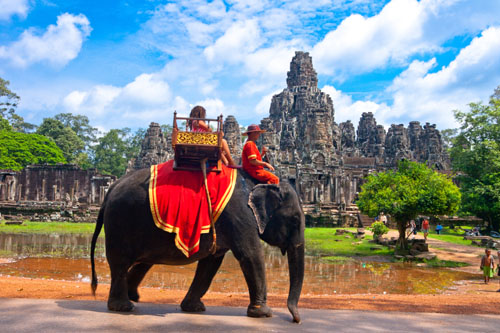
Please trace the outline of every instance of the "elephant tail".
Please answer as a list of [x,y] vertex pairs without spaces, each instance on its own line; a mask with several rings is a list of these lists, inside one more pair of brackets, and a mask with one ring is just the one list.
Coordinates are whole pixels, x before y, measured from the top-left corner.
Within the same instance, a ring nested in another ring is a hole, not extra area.
[[95,248],[97,240],[103,226],[105,205],[103,203],[103,205],[100,210],[98,216],[96,223],[95,230],[92,238],[91,245],[91,254],[90,252],[91,262],[92,276],[91,285],[92,295],[95,296],[96,291],[98,283],[98,281],[95,269],[95,259],[94,261],[95,253]]

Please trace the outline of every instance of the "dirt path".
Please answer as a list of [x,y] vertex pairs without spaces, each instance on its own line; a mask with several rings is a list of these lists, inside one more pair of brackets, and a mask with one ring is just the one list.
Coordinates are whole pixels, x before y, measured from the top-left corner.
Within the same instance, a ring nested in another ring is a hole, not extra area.
[[[488,286],[478,280],[472,281],[464,281],[455,288],[443,294],[431,295],[396,295],[370,294],[348,295],[330,295],[322,296],[302,295],[299,307],[314,309],[338,309],[384,311],[423,312],[433,312],[455,314],[500,314],[500,293],[495,291],[500,288],[497,276]],[[56,299],[97,300],[106,301],[110,285],[100,284],[95,298],[91,295],[89,283],[0,276],[0,297],[15,298],[41,298]],[[480,275],[478,266],[480,257],[485,250],[477,247],[451,244],[428,238],[430,251],[436,253],[440,259],[466,262],[472,266],[459,269]],[[180,304],[187,290],[170,290],[154,288],[140,288],[141,301],[155,303]],[[230,294],[214,293],[209,291],[203,299],[207,306],[239,306],[246,307],[249,301],[247,294]],[[286,295],[268,295],[268,302],[271,307],[286,307]],[[389,237],[398,235],[396,231],[390,231]]]

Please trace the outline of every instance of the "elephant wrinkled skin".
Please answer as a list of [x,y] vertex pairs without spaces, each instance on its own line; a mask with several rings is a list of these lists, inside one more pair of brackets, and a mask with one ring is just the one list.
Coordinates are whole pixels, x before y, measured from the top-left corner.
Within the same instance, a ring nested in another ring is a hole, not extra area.
[[211,233],[201,235],[199,251],[188,258],[177,249],[174,242],[175,234],[166,232],[156,227],[151,214],[148,195],[150,174],[149,169],[143,169],[124,176],[111,186],[101,207],[91,245],[92,287],[94,293],[97,286],[97,277],[95,272],[94,257],[95,244],[103,225],[105,229],[106,256],[111,272],[111,285],[108,301],[108,309],[116,311],[131,311],[134,307],[133,303],[139,300],[138,287],[147,272],[154,264],[183,265],[199,261],[193,281],[181,305],[182,310],[190,312],[204,311],[205,307],[201,299],[208,289],[228,250],[231,250],[241,266],[250,294],[250,303],[247,310],[247,315],[253,317],[268,317],[272,315],[271,309],[266,305],[267,294],[264,257],[261,239],[273,246],[279,247],[288,257],[290,280],[290,287],[287,305],[296,323],[300,321],[297,305],[301,292],[304,274],[304,236],[305,220],[297,194],[288,182],[283,182],[279,185],[256,185],[254,181],[243,172],[239,172],[233,195],[216,223],[217,245],[215,254],[210,253],[213,237]]

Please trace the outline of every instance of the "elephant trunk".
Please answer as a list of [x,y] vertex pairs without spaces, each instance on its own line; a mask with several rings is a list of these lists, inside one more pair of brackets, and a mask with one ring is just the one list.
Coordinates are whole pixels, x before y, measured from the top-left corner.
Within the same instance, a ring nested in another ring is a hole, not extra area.
[[288,298],[287,303],[288,308],[291,313],[293,317],[293,321],[300,324],[300,317],[297,306],[300,296],[302,288],[304,276],[304,243],[297,246],[289,246],[287,250],[288,263],[289,267],[290,286]]

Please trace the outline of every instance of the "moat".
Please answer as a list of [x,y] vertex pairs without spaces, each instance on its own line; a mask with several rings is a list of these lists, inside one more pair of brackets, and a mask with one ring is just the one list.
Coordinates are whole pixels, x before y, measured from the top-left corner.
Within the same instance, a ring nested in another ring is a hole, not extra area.
[[[305,277],[302,295],[365,294],[430,294],[445,293],[464,280],[477,280],[481,276],[444,268],[428,268],[418,264],[363,261],[361,258],[344,262],[326,262],[319,257],[307,256],[305,264]],[[6,263],[0,264],[0,275],[33,278],[90,282],[90,263],[89,256],[91,235],[66,235],[0,234],[0,257],[8,258]],[[142,286],[155,287],[165,289],[174,289],[187,290],[194,275],[196,264],[184,266],[165,266],[157,265],[148,273]],[[228,253],[210,288],[211,292],[234,293],[247,293],[247,288],[238,263],[231,253]],[[268,290],[270,294],[288,294],[288,269],[287,258],[277,250],[266,246],[265,249]],[[104,240],[100,237],[97,249],[97,271],[100,283],[109,283],[110,279],[108,266],[104,257]]]

